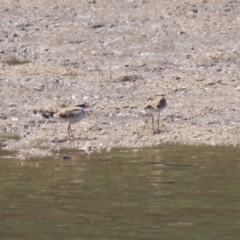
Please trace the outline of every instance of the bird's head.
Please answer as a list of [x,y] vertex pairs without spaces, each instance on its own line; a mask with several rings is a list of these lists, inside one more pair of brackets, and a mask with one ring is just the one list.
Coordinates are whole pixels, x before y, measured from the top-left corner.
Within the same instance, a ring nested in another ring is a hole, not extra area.
[[77,107],[84,109],[88,108],[90,106],[86,103],[81,104],[75,105]]
[[159,100],[157,107],[158,108],[165,108],[167,106],[167,102],[165,98],[164,99],[164,95],[163,94]]

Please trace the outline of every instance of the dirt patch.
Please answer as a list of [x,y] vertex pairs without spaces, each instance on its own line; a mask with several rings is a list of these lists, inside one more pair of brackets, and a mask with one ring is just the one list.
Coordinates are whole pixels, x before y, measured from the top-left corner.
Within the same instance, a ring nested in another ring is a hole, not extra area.
[[[209,144],[239,144],[240,122],[240,78],[239,74],[240,62],[239,22],[240,4],[238,0],[202,1],[195,0],[187,1],[155,1],[151,0],[101,1],[77,1],[71,0],[58,2],[14,0],[1,2],[0,49],[0,100],[0,135],[20,135],[20,140],[10,139],[5,142],[5,149],[19,150],[19,155],[50,155],[53,151],[65,147],[69,147],[91,151],[104,148],[154,146],[166,143]],[[67,142],[67,123],[61,123],[56,120],[45,120],[35,113],[37,109],[48,106],[55,107],[67,106],[84,101],[92,105],[83,121],[72,126],[75,134],[81,136],[80,140],[72,143]],[[167,97],[168,106],[161,114],[161,133],[153,135],[150,130],[151,125],[143,110],[146,101],[149,96],[163,94]],[[14,64],[10,59],[15,59],[22,64]]]

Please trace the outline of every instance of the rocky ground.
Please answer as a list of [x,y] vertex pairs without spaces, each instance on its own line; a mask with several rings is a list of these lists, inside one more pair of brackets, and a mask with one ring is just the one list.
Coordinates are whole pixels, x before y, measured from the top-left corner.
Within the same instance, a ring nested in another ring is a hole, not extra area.
[[[0,25],[0,134],[5,141],[4,148],[19,151],[18,157],[51,155],[56,150],[67,147],[91,151],[105,148],[155,146],[166,143],[207,144],[225,144],[238,145],[240,129],[240,4],[239,0],[189,0],[183,1],[169,0],[125,0],[121,1],[95,0],[82,1],[72,0],[51,1],[21,0],[0,1],[1,20]],[[84,120],[72,126],[75,134],[81,136],[79,140],[71,143],[67,142],[67,123],[43,119],[34,111],[48,106],[61,107],[83,102],[88,102],[91,106]],[[161,114],[161,133],[152,135],[150,128],[150,122],[143,109],[148,96],[165,94],[169,106]]]

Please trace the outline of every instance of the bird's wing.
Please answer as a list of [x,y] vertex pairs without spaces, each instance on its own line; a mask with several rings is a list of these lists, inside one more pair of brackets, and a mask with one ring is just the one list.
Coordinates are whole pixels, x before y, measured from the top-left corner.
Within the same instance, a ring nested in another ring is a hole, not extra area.
[[152,102],[148,102],[145,106],[144,109],[149,109],[153,108]]
[[156,106],[159,100],[158,98],[149,97],[147,101],[147,104],[145,105],[145,109],[150,109],[155,107],[153,106]]
[[39,114],[40,112],[41,114],[44,118],[50,118],[54,116],[54,114],[58,112],[59,110],[59,108],[53,107],[45,107],[47,108],[42,108],[38,110]]
[[70,107],[62,109],[58,112],[58,116],[62,118],[69,118],[74,117],[81,114],[84,114],[84,111],[81,109],[77,107],[73,107],[75,106],[71,107]]

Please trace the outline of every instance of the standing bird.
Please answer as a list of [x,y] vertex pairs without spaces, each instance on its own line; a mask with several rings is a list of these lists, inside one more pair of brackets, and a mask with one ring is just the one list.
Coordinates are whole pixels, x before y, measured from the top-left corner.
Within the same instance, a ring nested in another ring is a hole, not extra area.
[[61,121],[62,120],[69,122],[68,129],[67,127],[68,136],[69,140],[74,140],[79,138],[74,137],[74,136],[71,129],[71,124],[76,123],[80,121],[84,118],[85,114],[85,109],[89,107],[90,106],[86,103],[82,103],[84,104],[76,105],[70,107],[59,109],[53,109],[53,108],[46,110],[41,110],[40,113],[41,113],[43,117],[48,118],[54,117],[54,116],[56,113],[58,117]]
[[158,128],[157,133],[161,132],[160,131],[159,126],[160,117],[160,113],[167,105],[166,99],[165,99],[163,95],[162,96],[154,98],[151,97],[147,99],[148,102],[144,108],[145,110],[152,119],[152,129],[153,133],[155,133],[154,126],[154,113],[156,113],[158,114],[158,118],[157,122]]

